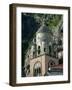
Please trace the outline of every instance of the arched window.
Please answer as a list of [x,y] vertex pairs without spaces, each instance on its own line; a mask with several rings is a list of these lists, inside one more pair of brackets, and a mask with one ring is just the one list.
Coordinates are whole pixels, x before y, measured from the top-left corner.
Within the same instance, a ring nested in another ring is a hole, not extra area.
[[36,56],[35,52],[33,50],[33,58],[37,57]]
[[49,44],[49,54],[51,57],[51,46]]
[[38,46],[38,49],[40,49],[40,46]]
[[34,42],[36,42],[36,38],[34,38]]
[[40,54],[40,46],[38,46],[38,54]]
[[41,76],[41,64],[42,63],[39,62],[35,63],[34,68],[33,75],[36,76]]
[[44,48],[44,52],[46,52],[46,48]]

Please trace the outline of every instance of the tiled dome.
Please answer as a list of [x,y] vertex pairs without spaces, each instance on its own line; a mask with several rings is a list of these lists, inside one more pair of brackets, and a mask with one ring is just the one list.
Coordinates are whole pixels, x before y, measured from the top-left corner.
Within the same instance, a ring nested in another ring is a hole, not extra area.
[[48,27],[46,25],[42,25],[38,30],[37,33],[48,33],[49,31]]

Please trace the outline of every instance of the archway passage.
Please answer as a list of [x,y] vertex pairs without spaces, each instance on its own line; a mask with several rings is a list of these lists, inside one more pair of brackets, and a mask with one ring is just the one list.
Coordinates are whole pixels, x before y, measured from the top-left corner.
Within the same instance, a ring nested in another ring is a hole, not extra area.
[[34,65],[33,76],[41,76],[41,63],[40,62],[36,62]]

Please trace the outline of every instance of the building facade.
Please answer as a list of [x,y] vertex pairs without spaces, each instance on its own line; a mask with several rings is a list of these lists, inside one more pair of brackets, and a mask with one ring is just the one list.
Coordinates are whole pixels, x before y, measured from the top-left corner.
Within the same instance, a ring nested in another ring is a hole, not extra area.
[[31,41],[30,40],[30,44],[26,52],[25,59],[25,66],[24,64],[25,72],[26,76],[44,76],[46,72],[47,72],[49,68],[56,65],[63,64],[63,32],[62,19],[60,22],[55,29],[56,30],[51,30],[44,24],[42,24],[42,25],[35,34]]

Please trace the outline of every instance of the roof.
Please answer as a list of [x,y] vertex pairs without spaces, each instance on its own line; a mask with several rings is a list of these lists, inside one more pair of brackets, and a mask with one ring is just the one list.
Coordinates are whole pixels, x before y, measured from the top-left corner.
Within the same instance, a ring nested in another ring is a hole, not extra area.
[[61,68],[62,69],[63,68],[63,64],[59,64],[59,65],[52,66],[51,68]]
[[49,32],[49,28],[45,25],[44,24],[38,29],[37,33],[48,33]]

